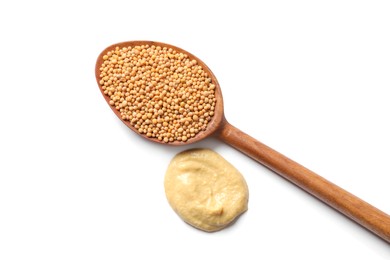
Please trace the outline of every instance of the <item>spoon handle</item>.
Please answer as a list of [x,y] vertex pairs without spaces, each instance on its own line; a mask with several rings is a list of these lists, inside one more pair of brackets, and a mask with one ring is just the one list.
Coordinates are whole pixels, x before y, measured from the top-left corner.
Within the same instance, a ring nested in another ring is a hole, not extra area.
[[217,133],[218,137],[223,141],[252,158],[304,190],[356,222],[374,233],[386,241],[390,243],[390,216],[350,193],[334,184],[276,151],[244,133],[224,120]]

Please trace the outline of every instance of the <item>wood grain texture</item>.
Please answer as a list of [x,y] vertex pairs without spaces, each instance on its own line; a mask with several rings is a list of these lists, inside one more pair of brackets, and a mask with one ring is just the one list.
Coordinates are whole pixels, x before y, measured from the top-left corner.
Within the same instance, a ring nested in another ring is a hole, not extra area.
[[244,133],[224,120],[221,125],[217,134],[220,139],[235,148],[247,155],[301,188],[356,222],[374,233],[389,243],[390,243],[390,216],[364,201],[313,172],[283,155]]

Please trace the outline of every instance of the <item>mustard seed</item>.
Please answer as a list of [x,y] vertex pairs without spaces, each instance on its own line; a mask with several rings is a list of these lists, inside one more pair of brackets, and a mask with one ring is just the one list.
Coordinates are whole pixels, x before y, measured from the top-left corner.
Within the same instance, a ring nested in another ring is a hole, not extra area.
[[120,113],[122,119],[127,121],[142,134],[150,138],[155,138],[166,143],[177,141],[185,142],[189,139],[195,137],[200,131],[205,130],[214,113],[216,101],[215,94],[215,85],[207,73],[195,60],[191,60],[188,55],[169,48],[151,45],[143,45],[139,46],[130,46],[122,48],[117,47],[103,56],[103,62],[100,68],[100,78],[99,82],[104,94],[110,98],[109,104],[115,107]]

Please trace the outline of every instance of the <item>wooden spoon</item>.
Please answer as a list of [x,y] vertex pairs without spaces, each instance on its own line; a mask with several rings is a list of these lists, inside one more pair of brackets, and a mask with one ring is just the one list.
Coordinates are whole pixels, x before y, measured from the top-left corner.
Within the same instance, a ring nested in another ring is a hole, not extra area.
[[152,45],[171,48],[179,52],[187,54],[191,59],[195,59],[210,76],[216,87],[215,91],[216,101],[214,115],[208,124],[206,130],[199,133],[194,137],[185,142],[177,141],[169,143],[165,143],[155,138],[149,138],[139,133],[128,121],[122,120],[120,114],[113,106],[109,105],[122,122],[135,132],[148,140],[169,145],[183,145],[193,143],[202,140],[211,135],[215,135],[221,140],[247,155],[283,177],[338,211],[374,233],[386,241],[390,243],[390,216],[357,197],[283,155],[251,137],[230,124],[226,119],[224,115],[222,94],[217,79],[207,65],[194,55],[180,48],[164,43],[149,41],[131,41],[114,44],[108,47],[99,55],[96,64],[95,72],[98,86],[108,104],[110,100],[109,97],[103,93],[99,83],[100,79],[100,68],[103,62],[103,57],[108,51],[124,47],[144,45]]

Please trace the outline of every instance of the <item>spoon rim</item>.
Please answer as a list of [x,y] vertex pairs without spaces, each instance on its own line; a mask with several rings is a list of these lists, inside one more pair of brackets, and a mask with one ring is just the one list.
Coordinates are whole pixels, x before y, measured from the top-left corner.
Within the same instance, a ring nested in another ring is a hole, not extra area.
[[[112,44],[104,49],[98,56],[95,67],[95,75],[98,86],[99,89],[104,98],[111,109],[121,121],[138,135],[148,140],[161,144],[174,146],[178,146],[190,144],[200,141],[215,133],[219,128],[224,118],[223,101],[222,93],[217,78],[211,70],[201,59],[189,52],[176,46],[162,42],[143,40],[136,40],[134,41],[126,41]],[[110,97],[104,93],[100,83],[101,78],[100,75],[100,68],[104,61],[103,56],[107,54],[107,52],[114,50],[117,48],[140,46],[142,45],[150,45],[171,48],[181,53],[187,54],[190,59],[195,59],[198,63],[208,74],[215,86],[215,94],[216,102],[214,112],[214,114],[211,119],[207,124],[206,129],[201,131],[186,141],[180,141],[176,140],[172,142],[165,142],[156,138],[148,137],[144,134],[139,133],[137,129],[131,125],[130,121],[122,119],[119,111],[114,106],[109,104]]]

